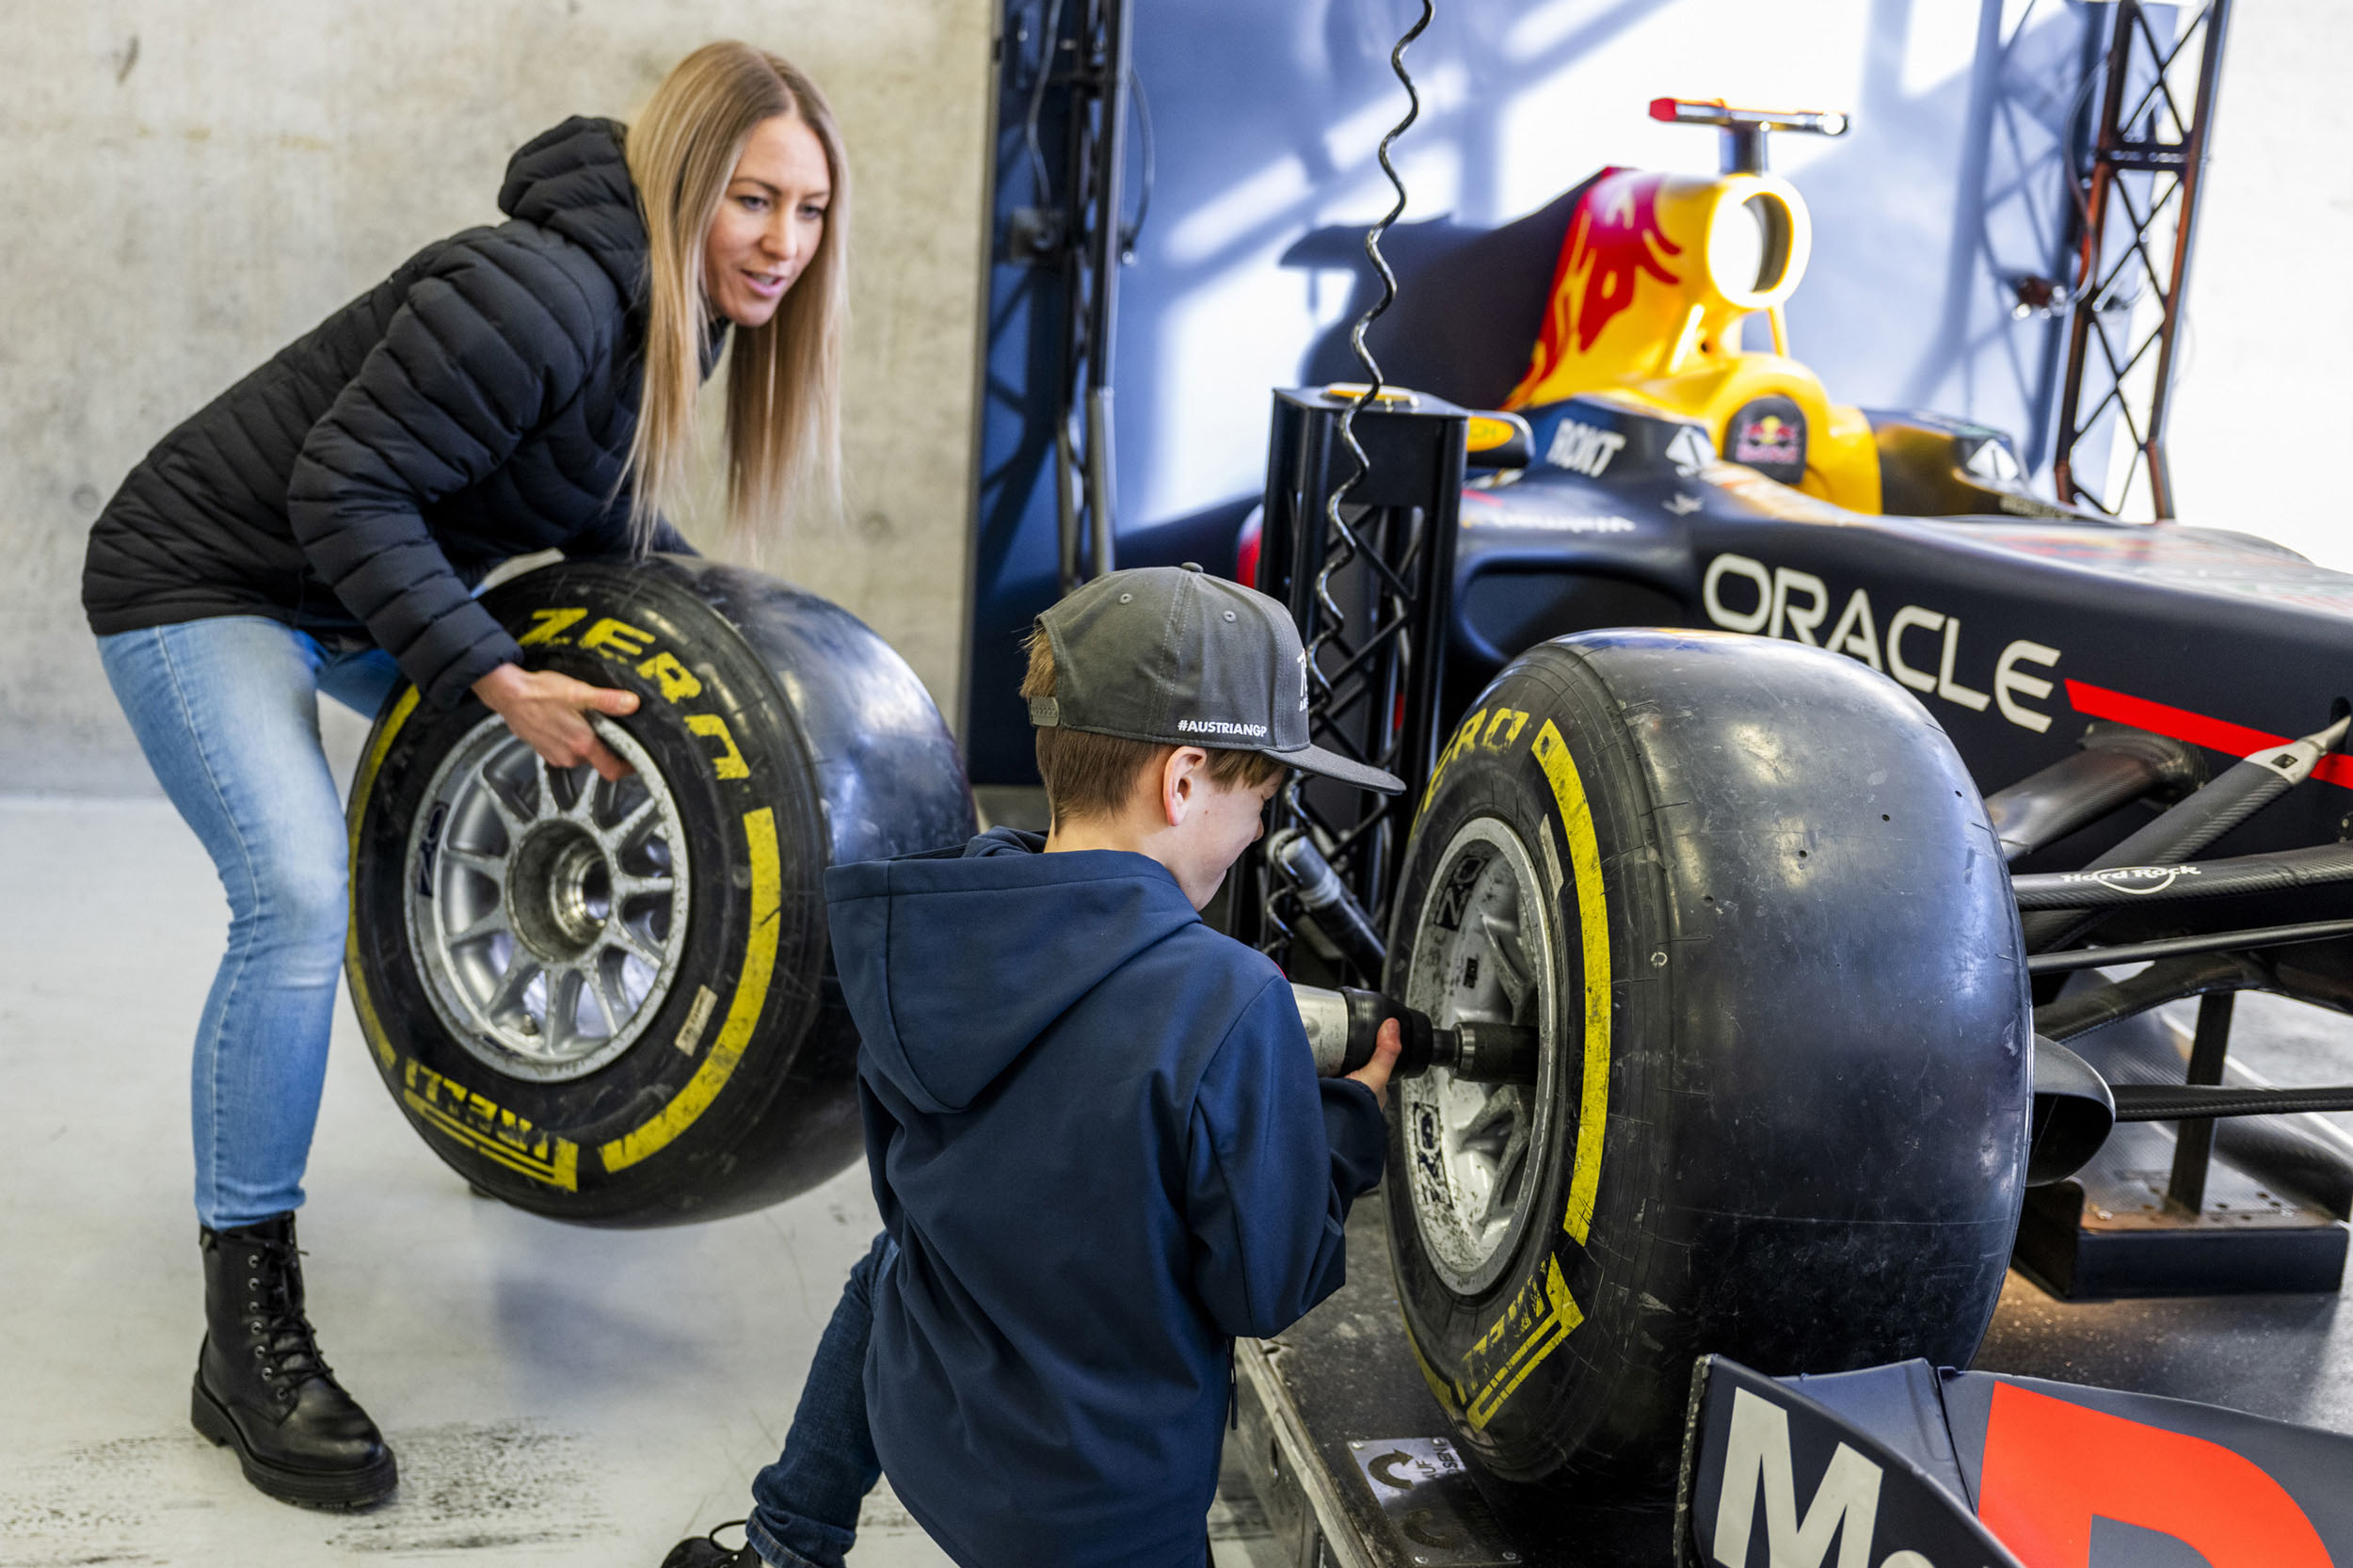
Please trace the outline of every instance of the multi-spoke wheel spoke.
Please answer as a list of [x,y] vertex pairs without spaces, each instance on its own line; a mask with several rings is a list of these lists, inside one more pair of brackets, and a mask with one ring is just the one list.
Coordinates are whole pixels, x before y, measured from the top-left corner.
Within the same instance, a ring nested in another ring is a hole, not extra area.
[[500,1070],[551,1080],[582,1076],[613,1060],[641,1034],[667,1000],[684,947],[691,884],[680,809],[651,757],[623,730],[600,725],[600,735],[636,771],[618,782],[606,782],[590,768],[552,769],[489,716],[450,753],[430,781],[411,843],[412,874],[404,888],[408,927],[433,1001],[455,1040]]
[[1507,918],[1491,911],[1481,912],[1481,921],[1497,974],[1514,1013],[1518,1011],[1529,992],[1531,984],[1523,952],[1516,908]]
[[1400,1084],[1401,1109],[1418,1150],[1407,1172],[1407,1195],[1427,1251],[1448,1286],[1468,1296],[1485,1289],[1510,1257],[1539,1185],[1532,1164],[1556,1142],[1553,1041],[1556,978],[1552,907],[1525,844],[1513,827],[1494,818],[1478,818],[1463,826],[1438,859],[1407,964],[1404,999],[1442,1027],[1468,1020],[1520,1023],[1537,1028],[1543,1046],[1538,1083],[1527,1086],[1458,1080],[1442,1067]]
[[631,846],[645,824],[656,815],[660,803],[648,795],[617,823],[600,833],[600,838],[609,848],[619,849]]
[[449,933],[446,940],[453,948],[502,933],[510,932],[503,905],[493,905],[477,918],[463,927]]
[[[537,961],[520,952],[507,966],[485,1003],[485,1011],[493,1018],[520,1016],[526,1025],[532,1023],[525,1009],[525,992],[543,972]],[[535,1025],[533,1032],[538,1032]]]
[[551,974],[545,1030],[551,1050],[563,1051],[579,1036],[578,1012],[584,978],[577,969],[567,968]]
[[1529,1148],[1529,1117],[1518,1101],[1518,1091],[1514,1085],[1506,1090],[1513,1097],[1502,1148],[1497,1156],[1492,1182],[1480,1220],[1483,1226],[1508,1218],[1517,1196]]
[[596,802],[602,784],[600,777],[591,769],[584,767],[573,771],[569,776],[572,796],[571,803],[564,814],[573,820],[592,824],[596,812]]
[[590,987],[608,1034],[617,1033],[631,1012],[626,997],[617,991],[616,976],[607,972],[600,967],[594,972],[594,980]]
[[659,968],[663,961],[663,954],[640,936],[637,932],[624,921],[616,920],[608,929],[608,940],[613,948],[652,968]]
[[453,847],[444,851],[450,861],[475,872],[495,882],[504,882],[506,871],[506,857],[502,855],[490,855],[466,849]]
[[510,845],[536,817],[532,804],[516,799],[517,792],[511,780],[492,773],[488,759],[472,772],[472,781],[505,828]]

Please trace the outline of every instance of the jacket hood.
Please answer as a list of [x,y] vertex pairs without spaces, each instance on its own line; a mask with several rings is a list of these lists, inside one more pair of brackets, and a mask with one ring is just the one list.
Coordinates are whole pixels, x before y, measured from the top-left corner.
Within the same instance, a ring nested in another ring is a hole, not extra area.
[[1116,968],[1199,919],[1171,873],[1144,855],[1109,850],[1044,854],[1042,837],[999,827],[956,851],[838,867],[824,877],[834,952],[845,998],[860,1031],[867,1070],[891,1082],[921,1112],[936,1113],[964,1111],[1052,1023]]
[[573,117],[527,142],[510,159],[497,202],[504,214],[551,231],[588,250],[629,300],[641,299],[647,282],[648,231],[627,168],[623,148],[624,126],[611,120]]

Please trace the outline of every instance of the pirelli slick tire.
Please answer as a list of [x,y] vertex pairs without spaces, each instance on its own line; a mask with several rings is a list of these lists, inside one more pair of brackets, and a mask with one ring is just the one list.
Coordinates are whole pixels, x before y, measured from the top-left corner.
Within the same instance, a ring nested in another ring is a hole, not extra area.
[[1386,1209],[1395,1274],[1412,1342],[1462,1445],[1506,1479],[1613,1495],[1671,1481],[1693,1358],[1710,1351],[1776,1374],[1833,1371],[1914,1356],[1964,1366],[1990,1322],[2021,1208],[2030,1106],[2029,1015],[2024,951],[2002,857],[1978,796],[1950,743],[1912,695],[1850,660],[1784,642],[1710,633],[1616,630],[1543,644],[1506,667],[1444,746],[1405,856],[1393,918],[1387,988],[1445,1024],[1467,1017],[1533,1024],[1542,1045],[1534,1086],[1466,1083],[1439,1069],[1395,1086]]
[[840,1170],[858,1149],[854,1032],[831,971],[821,878],[828,865],[946,846],[973,832],[971,799],[952,738],[912,671],[847,612],[754,571],[660,556],[636,566],[565,563],[519,577],[483,599],[518,638],[530,664],[638,694],[638,711],[598,728],[636,772],[617,784],[546,765],[476,701],[441,712],[404,687],[375,726],[350,796],[353,918],[346,972],[360,1025],[388,1089],[429,1147],[477,1189],[550,1218],[608,1225],[650,1225],[715,1217],[787,1198]]

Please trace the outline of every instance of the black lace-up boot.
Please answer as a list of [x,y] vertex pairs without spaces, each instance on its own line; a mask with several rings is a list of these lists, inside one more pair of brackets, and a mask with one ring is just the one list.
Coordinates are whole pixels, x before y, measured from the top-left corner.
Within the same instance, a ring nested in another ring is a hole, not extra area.
[[372,1420],[332,1377],[307,1318],[292,1213],[244,1226],[201,1232],[208,1326],[192,1393],[192,1422],[217,1445],[234,1447],[248,1480],[267,1495],[301,1505],[357,1508],[390,1496],[396,1483],[395,1461]]

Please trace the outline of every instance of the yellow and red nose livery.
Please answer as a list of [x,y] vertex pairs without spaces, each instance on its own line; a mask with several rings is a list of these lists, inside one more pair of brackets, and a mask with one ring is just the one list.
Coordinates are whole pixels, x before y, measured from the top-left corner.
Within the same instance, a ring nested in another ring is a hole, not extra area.
[[[1769,173],[1696,177],[1610,168],[1591,182],[1572,215],[1529,370],[1503,406],[1519,410],[1581,394],[1604,394],[1704,425],[1723,454],[1852,511],[1881,510],[1878,453],[1869,422],[1859,408],[1832,402],[1817,375],[1790,356],[1783,306],[1803,278],[1812,244],[1810,215],[1796,187]],[[1741,324],[1759,313],[1768,321],[1771,350],[1745,348]]]

